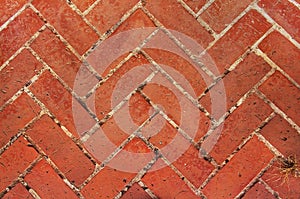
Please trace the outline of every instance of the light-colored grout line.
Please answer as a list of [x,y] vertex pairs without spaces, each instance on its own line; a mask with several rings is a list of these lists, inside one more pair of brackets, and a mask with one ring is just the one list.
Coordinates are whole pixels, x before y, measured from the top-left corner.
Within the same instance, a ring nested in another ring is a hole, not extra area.
[[111,28],[101,35],[97,42],[88,49],[82,56],[83,59],[86,59],[97,47],[98,46],[106,39],[114,33],[121,24],[125,21],[136,11],[143,6],[142,5],[140,2],[139,2],[125,13],[117,23],[111,27]]
[[285,29],[281,26],[271,17],[266,13],[264,9],[258,6],[257,3],[254,3],[253,5],[253,9],[254,9],[266,18],[266,19],[269,23],[273,24],[273,25],[278,32],[279,32],[285,37],[293,44],[299,49],[300,49],[300,44],[294,39],[293,38]]
[[288,79],[293,85],[299,89],[300,89],[300,85],[292,78],[281,68],[275,63],[262,51],[258,48],[253,51],[259,56],[261,56],[270,66],[278,71]]
[[83,14],[72,1],[68,0],[67,1],[67,3],[72,10],[77,13],[90,28],[94,31],[95,31],[98,36],[101,37],[101,33],[98,31],[96,27],[92,25],[90,21],[88,21],[88,20]]
[[151,190],[150,188],[145,185],[142,181],[139,181],[138,183],[145,191],[152,199],[158,199],[157,195],[156,197],[155,195]]
[[185,10],[195,18],[197,18],[197,14],[182,0],[177,0],[177,2],[181,4],[184,9],[187,9]]
[[300,133],[300,127],[290,118],[279,108],[269,99],[260,91],[258,90],[256,90],[256,93],[259,98],[260,98],[274,110],[274,112],[278,114],[284,118],[298,133],[299,135]]
[[[103,119],[99,120],[98,124],[99,123],[104,123],[112,117],[117,111],[123,107],[123,105],[127,103],[132,95],[136,93],[139,88],[142,87],[151,81],[154,77],[157,72],[155,71],[151,73],[138,87],[131,92],[118,104],[107,114],[106,115]],[[82,142],[85,142],[96,132],[93,128],[92,131],[89,131],[82,136],[81,139]],[[95,127],[97,127],[96,125]]]
[[25,9],[29,7],[29,4],[27,3],[25,4],[12,16],[3,24],[0,26],[0,32],[6,28],[7,28],[9,24],[19,16]]
[[162,30],[170,39],[172,41],[191,59],[198,67],[210,77],[213,79],[215,79],[216,78],[214,74],[199,60],[198,56],[196,56],[187,48],[166,28],[163,24],[156,19],[150,11],[143,7],[142,8],[142,9],[147,16],[152,20],[154,24]]
[[149,55],[144,51],[143,50],[141,51],[150,62],[157,70],[158,71],[169,81],[178,89],[181,93],[182,94],[196,107],[205,114],[208,118],[213,120],[207,110],[199,104],[198,100],[193,97],[186,91],[182,88],[179,83],[177,83],[175,79],[171,76],[157,63],[152,59],[150,55]]
[[[95,170],[82,184],[79,188],[80,190],[94,178],[112,159],[119,154],[128,143],[134,138],[138,136],[139,137],[140,137],[139,133],[144,126],[146,126],[157,113],[154,113],[154,114],[144,121],[137,129],[133,131],[131,135],[130,135],[118,146],[116,146],[116,149],[109,155],[107,157]],[[151,142],[146,141],[148,143],[145,143],[147,146],[148,147],[154,152],[155,147],[150,143]],[[145,141],[143,138],[144,142],[146,142]],[[100,125],[99,128],[101,128]]]
[[101,0],[96,0],[90,7],[85,10],[82,14],[85,16],[93,9],[94,9]]
[[299,10],[300,8],[300,3],[296,2],[298,1],[292,0],[288,0],[288,1],[298,8]]
[[2,66],[0,66],[0,72],[4,68],[16,57],[27,47],[37,38],[42,31],[46,28],[44,24],[40,29],[36,32],[25,42],[23,46],[18,49],[9,59],[2,64]]
[[271,167],[273,162],[276,161],[276,158],[273,158],[268,164],[268,165],[263,168],[248,184],[235,198],[235,199],[239,199],[243,198],[246,193],[258,182],[259,182],[259,180],[267,170]]
[[197,20],[207,31],[208,32],[214,37],[214,41],[218,39],[219,35],[210,27],[208,23],[207,23],[200,17],[198,17]]
[[220,33],[217,36],[216,34],[216,39],[210,43],[206,49],[200,54],[203,54],[205,53],[216,44],[214,43],[218,43],[216,42],[218,41],[232,28],[242,17],[246,15],[246,13],[250,11],[253,7],[255,2],[259,0],[256,0],[253,2],[244,9],[236,18],[232,20],[230,24],[228,24],[224,30]]
[[268,192],[272,194],[276,199],[282,199],[277,192],[274,191],[261,177],[259,180],[259,182],[261,182]]
[[46,23],[45,26],[57,36],[60,40],[77,58],[79,60],[83,63],[92,74],[96,76],[97,79],[101,78],[101,77],[97,72],[97,71],[90,66],[84,58],[84,57],[80,55],[68,41],[56,30],[54,26],[47,22],[46,18],[41,14],[39,10],[35,8],[32,4],[29,4],[30,8],[33,9],[34,12]]
[[197,12],[196,17],[198,17],[209,7],[216,1],[214,0],[207,0],[207,3]]
[[23,128],[18,130],[18,134],[17,132],[14,136],[13,135],[10,139],[1,149],[0,147],[0,157],[13,143],[23,135],[24,135],[24,134],[30,126],[31,125],[37,121],[37,120],[45,113],[41,110],[37,115],[28,122],[27,121],[27,125],[26,123]]

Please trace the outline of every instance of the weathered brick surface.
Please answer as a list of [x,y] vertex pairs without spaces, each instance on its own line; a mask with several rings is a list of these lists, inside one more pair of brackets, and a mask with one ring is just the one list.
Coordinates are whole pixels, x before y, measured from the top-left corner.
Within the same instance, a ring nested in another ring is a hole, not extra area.
[[[265,166],[267,166],[268,162],[272,159],[273,155],[263,143],[259,141],[257,137],[253,137],[233,158],[224,168],[220,170],[217,174],[209,183],[203,190],[204,194],[209,198],[231,198],[236,196]],[[251,164],[251,170],[246,168]]]
[[300,21],[299,17],[298,17],[300,13],[299,9],[290,2],[286,0],[284,1],[275,2],[266,0],[260,0],[258,4],[259,5],[266,11],[268,15],[269,15],[280,25],[287,30],[299,43],[300,39],[300,35],[299,37],[300,29]]
[[[205,97],[200,100],[200,103],[207,109],[211,111],[211,98],[210,93],[214,92],[214,96],[218,99],[226,100],[226,106],[227,110],[229,109],[242,97],[260,80],[265,76],[267,72],[269,72],[271,68],[262,58],[255,55],[251,53],[231,72],[221,81],[214,86]],[[212,115],[217,119],[222,116],[225,112],[220,111],[216,114]],[[225,87],[225,93],[223,92]]]
[[274,199],[275,199],[275,196],[274,196],[269,192],[267,190],[264,186],[264,185],[260,183],[256,183],[246,194],[243,198],[248,199],[257,198]]
[[265,38],[259,46],[260,49],[273,61],[281,68],[291,77],[300,84],[300,63],[296,60],[300,60],[300,54],[299,49],[295,46],[282,35],[281,34],[277,32],[273,32]]
[[[16,50],[17,50],[24,45],[27,40],[29,40],[32,35],[39,30],[39,29],[43,24],[42,20],[39,19],[39,18],[31,9],[27,8],[13,21],[9,24],[7,28],[0,32],[0,65],[1,65],[10,57],[14,54]],[[18,31],[21,30],[23,31]]]
[[109,167],[106,167],[98,173],[87,186],[86,185],[82,191],[83,195],[88,198],[112,198],[116,196],[125,186],[135,175],[135,174],[123,172]]
[[219,126],[215,131],[217,131],[222,128],[221,134],[215,146],[211,153],[211,154],[216,160],[219,163],[223,162],[238,146],[242,141],[250,135],[269,115],[272,111],[270,107],[269,107],[260,99],[256,96],[252,95],[233,113],[226,119],[223,125]]
[[[53,24],[53,25],[62,36],[69,41],[69,43],[79,52],[77,53],[83,54],[98,38],[97,34],[84,22],[82,18],[78,15],[64,2],[57,0],[50,1],[40,0],[33,0],[33,4],[41,13],[46,19],[48,21]],[[59,19],[56,17],[59,16]]]
[[20,89],[28,83],[31,78],[38,73],[42,66],[34,57],[29,51],[25,50],[23,50],[18,56],[3,69],[1,70],[0,75],[1,86],[0,87],[0,95],[1,105],[2,105],[9,99]]
[[6,199],[16,199],[21,197],[25,199],[33,199],[33,197],[26,189],[22,184],[19,183],[13,187],[7,194],[5,194],[3,198]]
[[0,7],[2,8],[0,12],[0,25],[2,25],[4,23],[18,11],[27,1],[25,0],[9,1],[11,0],[4,0],[0,2]]
[[85,156],[76,144],[72,142],[72,141],[48,116],[44,116],[34,124],[33,127],[26,132],[34,141],[59,168],[66,176],[71,182],[78,186],[93,172],[94,166],[90,160]]
[[[169,167],[164,167],[164,168],[154,172],[150,172],[145,175],[142,179],[142,180],[154,193],[157,197],[162,198],[192,198],[200,198],[194,194],[186,185],[182,179]],[[154,166],[164,164],[161,160],[158,160],[158,162],[154,164]],[[176,189],[173,188],[176,187]]]
[[[225,69],[228,69],[236,60],[260,38],[271,26],[262,15],[255,11],[251,10],[245,15],[235,24],[233,26],[214,46],[207,51],[207,54],[211,56],[213,62],[208,62],[207,66],[214,74],[218,75],[223,73]],[[212,65],[212,64],[216,64],[215,65],[219,71],[216,71]],[[204,56],[204,64],[206,63]]]
[[63,181],[53,169],[45,160],[41,160],[37,165],[35,165],[31,172],[27,175],[26,174],[25,180],[28,184],[28,185],[34,189],[41,198],[54,198],[58,196],[61,198],[77,198],[75,193],[72,192],[72,191]]
[[220,0],[216,0],[218,1],[214,1],[212,5],[203,13],[199,16],[207,23],[218,33],[219,33],[231,23],[233,19],[237,17],[252,1],[253,0],[246,0],[241,2],[237,0],[231,1],[233,0],[226,0],[224,1]]
[[300,117],[300,113],[299,100],[300,100],[299,93],[299,89],[295,86],[279,72],[277,72],[271,76],[259,89],[276,105],[290,117],[299,125],[298,117],[299,118]]
[[[248,198],[282,198],[299,198],[299,178],[294,171],[288,174],[282,168],[281,158],[275,157],[279,152],[286,158],[296,158],[299,163],[299,44],[299,25],[297,1],[257,1],[217,0],[213,1],[171,0],[131,0],[114,1],[106,0],[70,1],[52,0],[12,1],[2,0],[0,6],[0,198],[112,198],[117,196],[121,198],[233,198],[238,195]],[[258,175],[272,160],[276,161],[262,176]],[[141,42],[145,43],[140,52],[132,52]],[[203,150],[199,151],[200,146],[209,154],[203,157]],[[85,104],[90,109],[91,115],[83,108]],[[197,100],[206,109],[199,108]],[[145,39],[156,30],[151,38]],[[121,102],[125,103],[120,107],[116,106]],[[152,60],[160,66],[152,65]],[[97,118],[92,119],[93,112]],[[80,104],[76,99],[79,95]],[[94,126],[100,120],[99,126]]]
[[0,157],[0,166],[1,164],[0,171],[1,175],[0,176],[0,190],[1,192],[9,185],[14,181],[17,180],[17,177],[24,172],[27,167],[29,167],[32,162],[33,161],[38,157],[38,153],[31,147],[30,147],[28,142],[23,139],[25,138],[21,137],[15,141],[13,145],[8,148],[8,150],[3,153]]
[[27,94],[23,94],[18,98],[11,104],[7,106],[7,107],[0,111],[1,115],[0,114],[1,119],[0,126],[1,131],[0,138],[0,147],[2,147],[15,135],[29,122],[36,116],[39,114],[40,109]]

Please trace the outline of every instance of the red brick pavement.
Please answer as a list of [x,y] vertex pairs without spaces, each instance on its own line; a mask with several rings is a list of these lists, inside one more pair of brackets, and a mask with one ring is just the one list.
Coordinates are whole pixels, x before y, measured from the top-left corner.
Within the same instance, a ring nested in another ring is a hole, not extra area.
[[244,1],[230,0],[139,0],[132,1],[82,0],[19,0],[15,1],[3,0],[0,5],[0,198],[183,198],[271,198],[300,198],[300,93],[300,45],[299,41],[300,13],[299,0],[250,0]]

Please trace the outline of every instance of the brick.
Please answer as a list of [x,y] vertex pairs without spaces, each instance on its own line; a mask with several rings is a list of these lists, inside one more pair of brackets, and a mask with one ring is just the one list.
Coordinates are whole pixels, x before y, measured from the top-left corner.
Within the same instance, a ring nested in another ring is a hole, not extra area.
[[142,130],[141,132],[152,144],[158,148],[162,149],[164,147],[172,143],[173,139],[175,138],[178,133],[178,131],[172,126],[160,115],[156,115],[151,121],[151,122],[146,125]]
[[185,3],[195,12],[197,12],[205,5],[206,1],[204,0],[197,0],[199,1],[191,0],[184,0]]
[[33,148],[29,146],[27,141],[25,141],[23,137],[21,137],[15,141],[8,149],[1,154],[0,159],[0,173],[5,175],[0,175],[0,190],[1,192],[9,185],[15,180],[16,180],[19,175],[24,172],[27,167],[38,157],[38,154]]
[[299,134],[288,122],[278,115],[276,115],[261,131],[260,133],[276,148],[286,157],[293,154],[297,156],[295,157],[300,157],[300,153],[299,149],[300,145],[300,136]]
[[138,9],[133,13],[118,27],[114,33],[119,33],[125,31],[141,28],[151,27],[155,27],[154,23],[150,20],[150,18],[140,9]]
[[[41,58],[53,69],[56,74],[58,74],[61,79],[71,88],[73,88],[76,93],[80,95],[86,95],[88,90],[90,90],[98,81],[87,69],[82,63],[66,46],[57,36],[48,29],[45,29],[39,36],[31,45],[31,48],[36,51]],[[84,81],[84,79],[88,79],[88,81]],[[74,87],[77,85],[79,87]],[[40,47],[43,46],[43,48]]]
[[138,0],[130,1],[124,1],[112,2],[108,0],[103,0],[105,1],[100,1],[93,9],[93,10],[89,12],[86,16],[89,21],[102,33],[104,33],[107,31],[120,20],[121,17],[136,4],[138,3]]
[[176,161],[172,163],[175,167],[177,167],[180,172],[192,183],[196,186],[194,187],[199,187],[213,170],[214,166],[209,163],[199,156],[199,152],[194,146],[190,146],[187,151],[184,152]]
[[298,8],[288,1],[287,0],[276,2],[265,0],[260,0],[258,4],[260,6],[280,25],[288,32],[299,42],[300,42],[300,21],[299,17],[300,13],[299,8]]
[[0,75],[0,82],[2,82],[0,88],[1,94],[0,92],[0,97],[1,105],[2,105],[8,100],[20,89],[24,86],[25,86],[28,81],[35,75],[39,72],[42,67],[42,65],[35,59],[31,53],[26,50],[23,50],[20,54],[16,56],[16,58],[11,61],[6,67],[1,70]]
[[29,174],[25,176],[25,180],[31,188],[33,188],[41,198],[54,198],[58,196],[61,198],[78,198],[74,192],[67,186],[59,176],[45,160],[41,160],[37,165],[36,164]]
[[72,1],[77,7],[78,8],[83,12],[91,6],[95,1],[96,0],[88,0],[84,1],[80,0],[72,0]]
[[300,116],[300,109],[299,102],[300,98],[299,89],[296,87],[287,79],[280,73],[276,72],[267,80],[264,83],[259,89],[276,105],[290,117],[299,125],[300,124],[298,120]]
[[208,198],[233,198],[242,191],[253,178],[266,166],[273,157],[272,153],[269,150],[263,143],[259,141],[257,137],[253,137],[233,158],[229,163],[218,172],[216,176],[214,176],[208,184],[204,187],[203,192]]
[[98,173],[81,191],[84,197],[87,198],[112,198],[116,196],[122,189],[124,189],[126,184],[129,183],[136,174],[119,171],[115,169],[108,167],[106,167]]
[[151,197],[144,191],[142,187],[141,187],[136,183],[134,183],[129,189],[121,198],[124,199],[140,198],[145,199],[151,199]]
[[209,26],[213,29],[218,33],[219,33],[229,25],[232,21],[234,19],[253,1],[251,0],[242,1],[236,0],[218,0],[212,3],[212,5],[208,6],[210,7],[204,11],[200,16],[203,20],[207,22]]
[[77,57],[60,41],[58,37],[56,37],[49,29],[45,29],[31,45],[32,49],[36,51],[41,58],[68,84],[72,89],[75,77],[78,70],[81,64],[81,61],[77,59]]
[[2,8],[0,12],[0,27],[3,24],[12,16],[28,1],[24,0],[18,0],[16,1],[4,0],[0,2],[0,7]]
[[185,183],[171,168],[166,165],[159,159],[153,166],[155,167],[158,165],[163,165],[162,169],[146,173],[146,175],[142,178],[142,182],[144,182],[149,189],[159,198],[176,198],[180,199],[187,198],[199,198],[199,197],[195,195],[192,191]]
[[295,177],[294,174],[289,173],[287,176],[282,170],[279,162],[275,162],[275,164],[270,167],[267,171],[262,177],[262,178],[275,192],[279,193],[279,197],[284,198],[298,198],[300,194],[299,185],[300,181],[300,177]]
[[[150,65],[144,65],[149,63],[146,58],[139,54],[135,57],[132,57],[121,66],[113,75],[96,90],[95,99],[96,102],[102,102],[95,104],[96,112],[99,119],[101,119],[108,113],[118,104],[131,92],[134,90],[151,74]],[[112,95],[114,91],[115,93],[114,99]],[[123,84],[118,83],[123,80]],[[113,68],[111,65],[109,68]],[[117,91],[118,95],[115,95]],[[113,62],[114,68],[115,66]]]
[[[236,104],[238,100],[246,94],[258,81],[262,79],[271,68],[262,58],[255,55],[251,53],[251,54],[246,57],[235,69],[228,74],[207,93],[206,96],[200,99],[200,104],[202,104],[205,108],[211,112],[211,97],[212,96],[216,99],[220,99],[226,100],[226,110],[217,112],[218,113],[212,113],[214,118],[218,119],[225,114],[225,111],[229,109]],[[209,93],[213,93],[212,95]]]
[[90,160],[83,153],[79,148],[49,117],[45,115],[39,120],[26,132],[33,140],[47,155],[57,166],[65,175],[69,180],[77,186],[84,182],[94,170],[94,166]]
[[27,94],[23,94],[17,98],[13,103],[7,106],[7,107],[0,111],[1,114],[0,119],[0,127],[1,131],[0,138],[0,148],[2,148],[10,139],[12,137],[17,134],[20,130],[24,128],[26,124],[32,120],[33,118],[39,114],[40,109]]
[[[0,33],[0,65],[1,65],[9,58],[14,54],[16,50],[23,46],[26,41],[30,39],[31,36],[39,30],[43,24],[43,23],[39,18],[30,8],[26,9],[14,20],[3,30]],[[21,31],[18,30],[23,30]]]
[[[37,98],[43,102],[46,106],[56,117],[61,123],[63,125],[77,138],[83,131],[87,131],[93,126],[95,122],[76,100],[74,100],[69,92],[64,88],[62,84],[57,80],[47,71],[41,75],[37,81],[33,84],[29,88]],[[73,115],[74,111],[78,114],[85,118],[85,124],[80,123],[80,121],[75,121],[78,123],[74,123]]]
[[244,196],[243,198],[247,199],[260,198],[271,199],[275,199],[275,198],[271,193],[267,191],[265,187],[260,183],[259,182],[257,183],[252,187],[251,188]]
[[246,99],[242,105],[226,119],[223,125],[219,126],[215,131],[221,130],[221,134],[216,144],[211,152],[211,156],[215,158],[218,163],[222,162],[237,148],[239,144],[253,132],[269,115],[272,111],[270,107],[257,97],[252,95]]
[[260,43],[259,48],[273,61],[281,68],[291,77],[300,84],[300,64],[298,60],[300,59],[300,54],[299,49],[290,42],[283,36],[279,33],[277,32],[273,32],[269,35]]
[[151,83],[147,84],[142,90],[150,99],[153,103],[159,106],[161,110],[163,110],[165,114],[178,125],[179,125],[182,130],[197,142],[207,131],[210,125],[209,119],[205,115],[204,113],[200,111],[171,83],[161,74],[159,73],[152,79]]
[[32,195],[28,192],[28,190],[21,184],[19,183],[15,185],[8,193],[4,195],[3,199],[17,199],[21,197],[23,198],[21,199],[33,199]]
[[[197,69],[198,66],[193,63],[183,52],[179,52],[175,55],[177,46],[168,47],[168,49],[174,49],[175,53],[166,50],[154,49],[145,49],[146,53],[157,63],[183,88],[193,97],[196,98],[204,92],[206,88],[212,81],[210,77],[200,69]],[[184,77],[184,80],[183,80],[178,77]],[[172,42],[171,40],[168,41]],[[180,73],[180,75],[177,74]]]
[[[247,14],[242,17],[221,39],[217,41],[213,47],[209,49],[203,57],[203,61],[210,70],[216,75],[222,74],[226,68],[227,69],[248,49],[272,26],[268,23],[264,17],[254,10],[250,10]],[[213,62],[207,63],[206,58],[209,55]],[[219,71],[214,68],[214,63]]]
[[32,3],[41,13],[56,29],[78,52],[79,54],[83,54],[97,41],[98,37],[96,33],[84,22],[82,18],[67,5],[67,3],[59,0],[48,1],[44,0],[34,0]]
[[204,48],[213,40],[213,37],[201,26],[199,22],[197,22],[195,18],[186,11],[179,2],[175,2],[171,0],[163,0],[165,1],[159,0],[160,1],[148,0],[146,6],[146,7],[164,26],[169,29],[177,31],[186,35],[194,39],[198,44]]

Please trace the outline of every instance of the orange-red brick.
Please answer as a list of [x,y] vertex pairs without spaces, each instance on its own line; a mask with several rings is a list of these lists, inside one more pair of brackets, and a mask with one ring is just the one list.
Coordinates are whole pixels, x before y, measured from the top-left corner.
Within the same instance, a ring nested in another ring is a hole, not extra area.
[[0,148],[4,146],[10,139],[12,137],[17,134],[20,130],[24,128],[26,124],[32,120],[33,118],[39,114],[40,109],[38,105],[34,103],[34,102],[27,94],[23,94],[17,98],[14,102],[6,107],[1,111],[0,112],[0,130],[1,128],[0,137]]
[[26,0],[20,0],[12,1],[8,0],[4,0],[0,2],[1,11],[0,12],[0,26],[4,23],[13,15],[28,1]]
[[300,96],[299,89],[295,86],[286,78],[280,73],[276,72],[259,88],[269,99],[283,111],[292,119],[299,125],[300,112],[300,108],[299,104]]
[[[209,56],[210,55],[214,63],[208,63],[206,66],[216,75],[223,74],[224,70],[229,68],[231,64],[232,64],[263,35],[271,26],[262,15],[257,12],[251,9],[247,14],[240,19],[221,39],[217,41],[215,45],[206,52]],[[215,64],[219,71],[216,71],[212,65]]]
[[87,198],[112,198],[116,196],[124,187],[125,189],[125,185],[133,179],[135,175],[136,174],[119,171],[115,169],[108,167],[106,167],[98,173],[82,190],[82,194]]
[[37,165],[36,164],[29,174],[25,176],[25,180],[31,188],[33,188],[41,198],[55,198],[59,196],[59,198],[68,198],[73,199],[78,198],[74,192],[67,186],[59,176],[53,169],[49,164],[47,164],[45,160],[41,160]]
[[0,179],[0,192],[1,192],[9,185],[15,180],[17,180],[17,177],[24,172],[26,168],[28,168],[33,161],[38,157],[38,153],[32,147],[28,146],[29,142],[25,141],[23,137],[21,137],[15,141],[12,146],[9,147],[5,152],[1,154],[0,159],[0,174],[1,172]]
[[0,65],[1,65],[10,57],[21,47],[24,45],[27,40],[29,40],[32,35],[39,30],[39,29],[43,24],[42,20],[39,19],[39,18],[32,10],[28,8],[23,11],[20,15],[9,24],[7,28],[6,28],[0,32]]
[[275,199],[275,197],[269,192],[267,190],[264,186],[264,185],[258,182],[259,183],[257,183],[252,187],[251,188],[244,196],[243,198],[248,199],[260,198],[269,199]]
[[98,37],[94,30],[87,25],[79,15],[68,6],[67,2],[58,0],[46,1],[48,0],[34,0],[32,3],[41,13],[57,30],[78,52],[79,54],[83,54],[97,41]]
[[205,12],[200,15],[201,18],[209,24],[211,28],[215,30],[218,34],[219,33],[231,23],[233,19],[237,17],[252,1],[253,0],[246,0],[242,1],[236,0],[218,0],[213,2],[210,6]]
[[260,6],[266,11],[268,15],[269,15],[280,25],[291,34],[293,38],[295,38],[299,43],[300,41],[300,21],[299,17],[300,13],[299,8],[298,8],[287,0],[280,1],[276,1],[260,0],[258,4]]
[[26,132],[34,141],[58,167],[65,175],[69,180],[77,186],[84,182],[94,170],[94,166],[90,160],[83,153],[75,143],[60,129],[58,125],[53,122],[49,117],[45,115],[39,120]]
[[291,77],[300,84],[300,53],[299,49],[295,46],[282,35],[277,32],[273,32],[265,38],[260,44],[259,47],[263,52],[267,54],[267,56],[281,68]]
[[273,156],[269,150],[263,143],[259,141],[257,137],[253,137],[233,158],[228,164],[217,173],[215,177],[212,178],[208,185],[204,187],[203,192],[208,198],[213,198],[217,199],[226,198],[233,198],[241,192],[245,187],[269,162]]
[[126,1],[118,1],[112,2],[108,0],[103,0],[98,3],[93,9],[93,10],[88,13],[86,17],[90,20],[93,25],[102,33],[104,33],[107,31],[120,20],[123,15],[137,3],[138,3],[138,0]]
[[1,105],[3,104],[9,99],[20,89],[35,75],[38,73],[42,66],[33,56],[29,51],[25,50],[24,50],[4,68],[0,71],[0,83],[1,81],[0,90],[0,101]]
[[4,195],[3,199],[17,199],[21,197],[24,199],[34,199],[33,197],[28,191],[22,184],[19,183],[15,185],[8,193]]
[[234,112],[225,120],[225,123],[215,130],[221,130],[221,134],[218,140],[211,153],[212,157],[214,157],[218,163],[222,162],[237,148],[239,144],[253,132],[272,112],[271,108],[260,99],[256,96],[252,95]]

